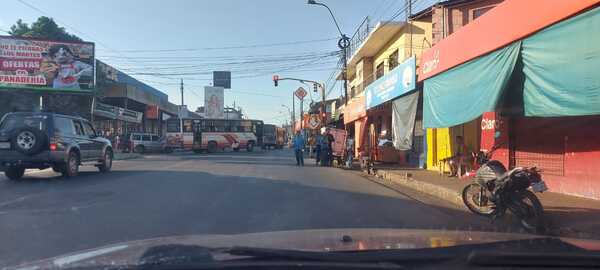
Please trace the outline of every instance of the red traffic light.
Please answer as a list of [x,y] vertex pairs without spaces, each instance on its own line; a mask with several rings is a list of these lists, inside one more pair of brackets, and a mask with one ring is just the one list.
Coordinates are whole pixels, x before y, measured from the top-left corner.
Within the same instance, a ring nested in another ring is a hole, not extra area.
[[277,75],[273,75],[274,86],[277,87],[278,85],[279,76]]

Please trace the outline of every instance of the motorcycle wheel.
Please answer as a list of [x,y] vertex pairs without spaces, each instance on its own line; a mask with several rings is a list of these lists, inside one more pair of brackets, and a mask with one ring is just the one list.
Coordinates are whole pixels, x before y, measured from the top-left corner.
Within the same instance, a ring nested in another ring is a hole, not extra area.
[[491,193],[483,186],[478,183],[471,183],[464,188],[462,192],[462,196],[463,202],[468,209],[475,214],[482,216],[490,217],[496,213],[495,204],[490,201]]
[[541,203],[537,197],[530,191],[526,190],[519,193],[513,201],[514,205],[508,209],[519,218],[521,226],[528,231],[534,233],[541,234],[545,232],[545,228],[543,216],[543,207]]

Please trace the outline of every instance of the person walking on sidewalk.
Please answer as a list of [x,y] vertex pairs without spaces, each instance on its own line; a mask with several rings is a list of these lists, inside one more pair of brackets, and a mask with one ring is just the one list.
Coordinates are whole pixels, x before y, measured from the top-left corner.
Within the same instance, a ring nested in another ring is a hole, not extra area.
[[319,134],[317,134],[315,140],[315,165],[318,166],[323,155],[322,154],[322,138],[324,137]]
[[304,166],[304,159],[303,155],[305,144],[304,138],[301,134],[300,131],[297,131],[295,136],[293,140],[293,146],[295,154],[297,165],[298,166]]

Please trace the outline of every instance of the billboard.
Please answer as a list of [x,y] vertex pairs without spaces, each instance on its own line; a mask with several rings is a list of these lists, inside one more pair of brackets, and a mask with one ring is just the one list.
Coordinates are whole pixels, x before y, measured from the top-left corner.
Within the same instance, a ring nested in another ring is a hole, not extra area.
[[213,86],[216,87],[222,87],[226,89],[231,89],[231,72],[229,71],[213,71]]
[[204,98],[205,118],[220,119],[224,118],[224,87],[215,87],[205,86]]
[[63,90],[94,89],[94,44],[85,42],[75,43],[32,39],[6,36],[0,36],[0,86],[8,87],[13,86],[41,87],[50,89]]

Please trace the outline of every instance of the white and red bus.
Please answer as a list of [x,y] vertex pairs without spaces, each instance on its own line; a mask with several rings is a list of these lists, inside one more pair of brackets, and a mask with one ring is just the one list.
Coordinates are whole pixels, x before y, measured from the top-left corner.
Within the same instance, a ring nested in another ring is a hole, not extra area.
[[167,145],[171,148],[182,148],[185,150],[192,150],[198,153],[204,151],[212,153],[229,148],[235,151],[243,150],[252,151],[257,146],[262,146],[263,128],[263,122],[259,120],[237,120],[215,119],[183,119],[173,118],[167,120]]

